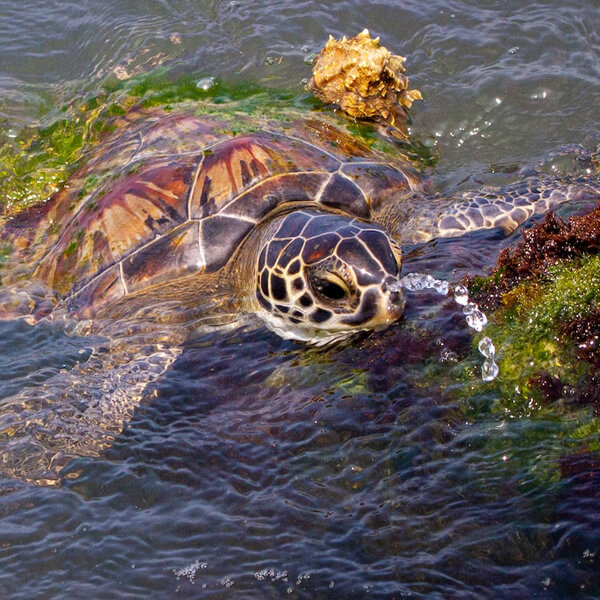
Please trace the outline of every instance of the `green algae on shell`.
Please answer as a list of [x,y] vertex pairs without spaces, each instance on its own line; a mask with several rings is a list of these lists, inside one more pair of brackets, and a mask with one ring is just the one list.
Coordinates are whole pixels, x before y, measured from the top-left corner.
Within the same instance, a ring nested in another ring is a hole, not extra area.
[[[100,89],[81,93],[55,107],[52,99],[47,99],[36,121],[13,136],[0,132],[0,218],[7,218],[30,206],[45,201],[62,188],[67,179],[81,164],[89,150],[100,144],[117,126],[118,120],[135,106],[142,108],[160,107],[164,110],[178,110],[181,105],[192,105],[197,115],[207,114],[216,115],[223,121],[223,133],[234,135],[253,131],[270,120],[284,123],[298,115],[323,110],[323,106],[316,98],[304,92],[269,89],[250,83],[229,84],[216,79],[207,90],[197,84],[202,75],[187,75],[176,77],[168,68],[162,68],[124,81],[115,79],[105,81]],[[333,115],[328,110],[328,117],[347,130],[359,141],[382,152],[398,153],[399,146],[379,134],[374,127],[364,126],[357,127],[342,117]],[[406,142],[401,149],[411,159],[423,167],[435,162],[435,155],[426,147],[417,143]]]

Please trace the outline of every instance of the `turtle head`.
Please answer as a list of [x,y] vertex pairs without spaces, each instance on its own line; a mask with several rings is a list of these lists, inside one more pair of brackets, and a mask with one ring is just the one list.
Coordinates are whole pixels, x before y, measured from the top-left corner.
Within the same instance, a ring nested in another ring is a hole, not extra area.
[[376,225],[346,216],[310,210],[300,210],[274,218],[262,239],[257,258],[255,295],[259,306],[258,313],[272,330],[287,339],[295,339],[321,345],[343,339],[358,331],[387,327],[403,314],[404,296],[398,285],[402,251],[383,229]]

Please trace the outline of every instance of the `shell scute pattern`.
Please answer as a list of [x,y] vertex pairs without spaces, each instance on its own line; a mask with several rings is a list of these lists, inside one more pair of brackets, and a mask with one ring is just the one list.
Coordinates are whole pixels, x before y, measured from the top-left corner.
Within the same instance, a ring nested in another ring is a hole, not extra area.
[[[174,113],[138,108],[115,120],[116,133],[95,150],[86,163],[50,201],[19,216],[6,230],[24,256],[33,256],[34,275],[62,294],[80,315],[93,316],[96,310],[120,297],[178,277],[194,273],[215,272],[224,266],[254,226],[281,205],[308,202],[366,219],[371,218],[371,201],[381,187],[389,186],[397,193],[411,184],[397,169],[384,163],[378,154],[333,126],[313,119],[263,131],[229,137],[226,125],[213,117],[193,115],[190,110]],[[284,273],[274,273],[274,278],[299,272],[304,241],[296,238],[313,218],[299,211],[299,220],[287,220],[275,237],[286,241],[277,248],[288,263]],[[335,232],[311,241],[304,250],[306,261],[316,260],[342,240]],[[268,277],[260,284],[280,294],[277,280]],[[32,245],[39,243],[40,251],[32,253]]]
[[323,191],[320,200],[320,204],[348,212],[366,219],[370,217],[371,213],[370,206],[370,198],[351,180],[339,173],[335,173],[328,181]]
[[100,306],[117,300],[124,296],[127,292],[121,276],[120,265],[117,264],[110,267],[102,272],[79,291],[78,293],[71,296],[67,299],[67,306],[70,312],[81,318],[92,317]]
[[140,133],[140,143],[134,159],[140,160],[160,154],[167,154],[180,155],[188,153],[198,154],[206,148],[228,137],[224,130],[225,124],[220,122],[213,118],[195,116],[189,114],[176,112],[164,116],[143,129]]
[[409,193],[420,186],[422,179],[418,171],[408,164],[401,169],[387,163],[367,162],[354,163],[350,162],[341,166],[341,173],[357,185],[369,201],[371,210],[375,210],[398,195],[399,192],[405,191]]
[[[42,261],[35,274],[63,294],[71,288],[73,281],[77,282],[74,291],[87,284],[94,275],[132,253],[184,221],[186,216],[181,200],[190,188],[197,161],[195,157],[160,158],[147,164],[134,174],[121,178],[103,195],[97,194],[89,198],[88,207],[92,202],[98,207],[92,211],[81,209],[64,228],[59,240]],[[169,266],[166,258],[163,269]]]
[[145,287],[150,282],[154,284],[201,270],[202,264],[198,241],[198,227],[196,223],[187,222],[131,255],[122,262],[122,268],[123,278],[128,292],[134,292]]
[[279,204],[304,200],[316,197],[327,178],[327,174],[323,173],[304,172],[284,174],[268,179],[241,194],[237,197],[223,209],[222,214],[259,220]]
[[[291,142],[280,135],[267,132],[243,135],[219,143],[211,149],[211,153],[205,156],[190,202],[190,218],[201,218],[222,210],[235,198],[260,180],[264,186],[271,176],[289,173],[316,172],[331,172],[337,170],[340,165],[338,161],[317,147],[307,143]],[[271,193],[266,188],[262,195]]]

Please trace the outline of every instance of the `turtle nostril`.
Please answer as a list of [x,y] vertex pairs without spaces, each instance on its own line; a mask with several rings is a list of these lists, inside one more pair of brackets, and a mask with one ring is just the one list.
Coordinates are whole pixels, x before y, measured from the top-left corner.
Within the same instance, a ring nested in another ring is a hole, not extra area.
[[390,295],[398,294],[402,295],[400,281],[392,277],[388,277],[384,282],[382,286],[384,293],[390,292]]
[[402,292],[396,289],[393,289],[389,294],[390,302],[393,304],[403,304],[404,302],[404,296]]
[[402,290],[392,285],[393,286],[388,286],[388,293],[387,308],[390,318],[394,320],[398,319],[403,314],[405,305],[405,296]]

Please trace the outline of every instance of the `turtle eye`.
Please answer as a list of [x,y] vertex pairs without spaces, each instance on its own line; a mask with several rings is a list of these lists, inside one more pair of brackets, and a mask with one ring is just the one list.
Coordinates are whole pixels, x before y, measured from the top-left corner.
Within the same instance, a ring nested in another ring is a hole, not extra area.
[[317,293],[326,299],[336,301],[341,300],[350,295],[350,291],[345,281],[340,277],[332,273],[327,273],[322,277],[316,278],[313,282],[313,287]]

